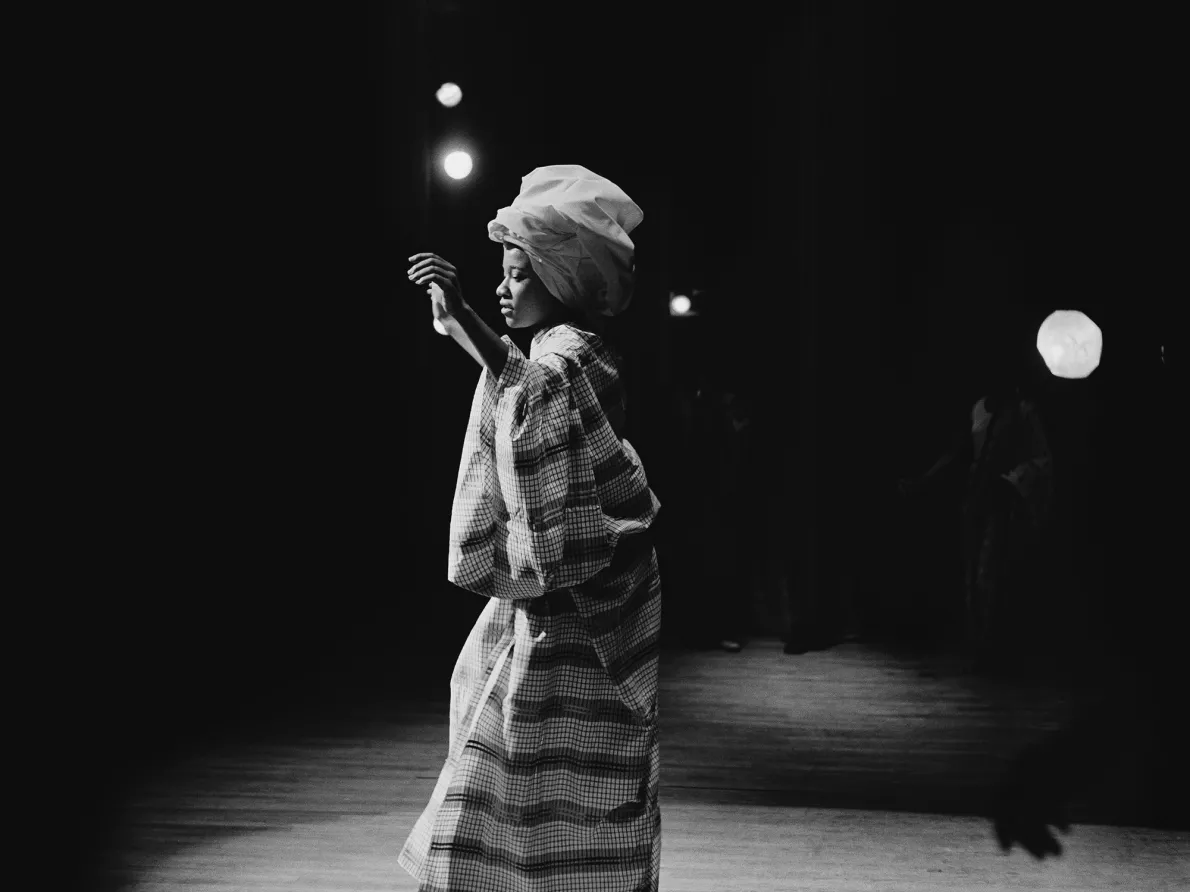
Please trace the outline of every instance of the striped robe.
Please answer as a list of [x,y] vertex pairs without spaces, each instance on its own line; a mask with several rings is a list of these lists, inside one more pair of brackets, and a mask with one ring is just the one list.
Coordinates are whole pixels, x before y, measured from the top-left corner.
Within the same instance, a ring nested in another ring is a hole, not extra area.
[[452,676],[448,756],[430,800],[399,856],[399,864],[419,881],[422,892],[652,892],[658,888],[660,859],[659,760],[657,701],[661,582],[649,530],[660,507],[633,447],[621,436],[625,405],[615,361],[596,335],[561,324],[535,335],[528,359],[505,337],[510,353],[498,378],[484,370],[474,396],[453,505],[448,570],[452,583],[490,598],[463,647]]

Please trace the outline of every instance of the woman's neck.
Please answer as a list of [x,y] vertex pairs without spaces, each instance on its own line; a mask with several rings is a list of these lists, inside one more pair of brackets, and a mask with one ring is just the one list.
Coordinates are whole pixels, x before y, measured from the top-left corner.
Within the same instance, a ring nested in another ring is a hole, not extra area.
[[559,325],[570,324],[580,328],[585,328],[583,321],[577,314],[570,312],[559,304],[557,311],[553,313],[529,329],[532,337],[536,337],[540,333]]

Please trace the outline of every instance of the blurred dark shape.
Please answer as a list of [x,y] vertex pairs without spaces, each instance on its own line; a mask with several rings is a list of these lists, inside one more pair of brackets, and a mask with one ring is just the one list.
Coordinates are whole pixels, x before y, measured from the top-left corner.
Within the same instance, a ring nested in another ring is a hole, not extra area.
[[755,619],[752,610],[758,566],[764,562],[764,492],[757,479],[756,438],[750,398],[732,377],[705,369],[696,377],[696,384],[679,397],[679,409],[684,427],[679,461],[685,469],[683,495],[678,502],[688,526],[687,559],[691,564],[686,584],[692,611],[689,638],[696,646],[720,646],[729,651],[739,650],[749,635]]
[[1075,695],[1074,717],[1065,727],[1022,751],[1002,781],[993,816],[1000,843],[1007,850],[1018,843],[1037,858],[1062,851],[1049,828],[1058,824],[1066,807],[1128,763],[1141,775],[1124,818],[1131,824],[1177,830],[1190,829],[1186,806],[1190,790],[1181,708],[1188,680],[1184,649],[1184,627],[1173,620],[1172,594],[1184,588],[1175,564],[1184,477],[1178,408],[1185,398],[1179,382],[1147,352],[1105,378],[1098,389],[1060,380],[1045,388],[1053,429],[1065,534],[1058,556],[1066,588],[1074,593],[1065,636],[1077,645],[1068,650],[1068,672]]
[[1048,593],[1044,587],[1033,584],[1039,580],[1038,561],[1052,520],[1054,495],[1053,460],[1039,406],[1017,388],[1008,393],[995,393],[976,405],[972,430],[973,459],[963,508],[965,617],[967,622],[968,644],[974,654],[976,671],[1018,670],[1012,659],[1028,653],[1033,642],[1022,640],[1022,631],[1040,628],[1034,621],[1041,613]]
[[949,448],[923,475],[899,482],[902,495],[916,495],[936,488],[950,478],[966,478],[961,492],[963,592],[961,613],[966,647],[978,672],[1000,672],[1023,668],[1013,660],[1036,652],[1040,642],[1026,640],[1022,632],[1046,628],[1046,623],[1037,623],[1048,596],[1042,559],[1052,532],[1055,499],[1054,464],[1042,411],[1038,401],[1029,396],[1024,376],[1006,377],[972,405],[965,431],[957,431]]
[[804,552],[790,544],[787,548],[787,589],[790,623],[784,638],[784,653],[794,655],[831,648],[844,640],[854,578],[846,566],[845,543],[851,540],[844,527],[829,513],[819,513],[815,521],[818,525],[817,550],[818,568],[812,579],[801,564]]

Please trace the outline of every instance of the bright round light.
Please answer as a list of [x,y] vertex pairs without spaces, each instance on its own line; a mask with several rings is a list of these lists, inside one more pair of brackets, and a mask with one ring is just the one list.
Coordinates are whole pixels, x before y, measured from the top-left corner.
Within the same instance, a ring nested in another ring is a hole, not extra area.
[[1098,366],[1102,349],[1102,332],[1092,320],[1079,311],[1061,310],[1050,315],[1039,329],[1036,346],[1051,373],[1057,377],[1068,379],[1080,379],[1088,377]]
[[448,335],[447,331],[444,327],[440,320],[434,319],[432,323],[434,329],[441,335]]
[[436,97],[440,104],[447,108],[456,106],[462,100],[462,92],[460,87],[456,84],[452,82],[447,82],[442,85],[436,93]]
[[444,168],[447,174],[454,179],[462,179],[468,176],[472,169],[472,159],[468,153],[460,151],[449,153],[445,159],[444,164]]
[[672,313],[676,315],[684,315],[690,312],[692,304],[690,299],[684,295],[677,295],[672,298],[670,305]]

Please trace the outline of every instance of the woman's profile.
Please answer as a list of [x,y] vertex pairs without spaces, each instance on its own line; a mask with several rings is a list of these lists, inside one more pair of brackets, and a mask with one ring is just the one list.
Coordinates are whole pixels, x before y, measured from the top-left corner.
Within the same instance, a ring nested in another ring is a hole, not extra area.
[[414,254],[408,278],[430,290],[435,322],[482,366],[466,432],[451,517],[448,578],[458,586],[489,598],[458,658],[452,677],[448,756],[431,798],[399,855],[399,863],[429,892],[524,890],[628,892],[657,889],[660,861],[659,761],[657,699],[661,590],[650,530],[660,507],[633,447],[623,438],[625,400],[617,362],[597,333],[599,318],[622,313],[633,297],[634,245],[629,235],[644,215],[618,186],[578,165],[539,167],[522,180],[521,194],[488,224],[489,238],[502,246],[502,278],[496,293],[507,328],[532,331],[529,356],[488,327],[464,301],[455,267],[434,253]]

